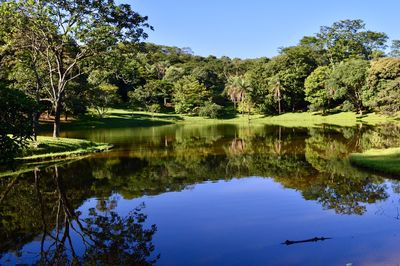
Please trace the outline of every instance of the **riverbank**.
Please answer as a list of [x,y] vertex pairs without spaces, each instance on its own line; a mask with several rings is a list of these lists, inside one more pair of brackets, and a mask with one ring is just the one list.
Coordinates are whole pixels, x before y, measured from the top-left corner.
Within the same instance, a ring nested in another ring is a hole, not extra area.
[[350,155],[350,161],[353,165],[379,172],[397,175],[400,177],[400,148],[391,148],[387,149],[375,149],[369,150],[363,153],[358,153]]
[[[99,117],[92,113],[89,113],[73,120],[67,121],[62,121],[62,130],[84,130],[96,128],[121,128],[158,126],[172,124],[191,124],[195,125],[204,124],[216,124],[220,123],[229,124],[268,124],[289,127],[314,127],[322,124],[326,124],[340,126],[354,126],[358,124],[366,124],[375,125],[385,123],[400,123],[400,116],[391,117],[373,113],[369,113],[361,116],[353,112],[342,112],[334,114],[324,115],[315,112],[289,113],[274,116],[254,115],[247,116],[239,114],[232,117],[226,117],[218,119],[214,119],[176,114],[160,113],[154,114],[147,112],[134,112],[124,109],[111,109],[105,117]],[[52,125],[49,121],[42,124],[46,130],[50,130]]]
[[39,136],[36,141],[30,142],[27,148],[23,151],[23,155],[16,159],[21,162],[34,161],[44,161],[51,160],[60,159],[79,156],[90,153],[106,151],[112,148],[112,144],[102,143],[98,143],[86,140],[66,138],[55,138],[51,137]]
[[21,157],[16,158],[16,165],[14,169],[4,168],[0,168],[0,177],[18,175],[32,171],[38,167],[46,167],[55,164],[70,162],[89,155],[93,153],[106,151],[112,149],[113,145],[104,143],[98,143],[86,140],[67,138],[55,138],[42,136],[38,136],[37,141],[31,141],[28,146],[23,152]]

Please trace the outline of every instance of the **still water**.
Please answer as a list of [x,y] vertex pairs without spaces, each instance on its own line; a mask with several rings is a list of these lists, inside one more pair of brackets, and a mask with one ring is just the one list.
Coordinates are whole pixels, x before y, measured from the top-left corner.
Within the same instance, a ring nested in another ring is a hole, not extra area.
[[400,239],[400,183],[396,178],[364,171],[351,166],[347,158],[350,153],[373,148],[400,146],[400,129],[390,125],[375,127],[363,125],[349,128],[326,126],[311,128],[289,128],[274,126],[256,126],[214,125],[204,126],[169,125],[146,128],[78,131],[64,132],[64,136],[115,144],[115,149],[106,153],[97,154],[78,160],[53,164],[19,176],[0,178],[0,265],[31,264],[56,265],[72,264],[107,265],[355,265],[398,265],[400,261],[398,246]]

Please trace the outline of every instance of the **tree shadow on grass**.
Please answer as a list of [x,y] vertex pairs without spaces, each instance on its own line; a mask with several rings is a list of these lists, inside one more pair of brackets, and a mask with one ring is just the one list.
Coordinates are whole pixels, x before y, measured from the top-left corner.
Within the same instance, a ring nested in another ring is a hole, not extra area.
[[159,126],[173,124],[173,121],[159,120],[143,117],[131,117],[130,119],[126,118],[111,117],[99,118],[91,120],[83,120],[78,123],[66,124],[63,129],[77,129],[100,128],[119,128],[140,127],[146,127]]
[[[110,114],[110,116],[102,117],[87,115],[82,116],[78,119],[74,121],[65,123],[67,122],[62,121],[61,130],[81,130],[97,128],[102,128],[100,129],[109,128],[119,128],[142,127],[147,127],[160,126],[174,124],[176,121],[183,120],[181,117],[172,115],[158,115],[153,117],[149,114]],[[53,125],[51,122],[46,122],[41,124],[41,130],[46,131],[51,130]]]
[[132,119],[146,120],[150,119],[152,121],[157,121],[157,119],[167,120],[176,121],[180,121],[184,120],[183,118],[177,115],[172,114],[168,115],[162,114],[157,114],[153,116],[149,114],[141,114],[133,113],[135,114],[126,115],[122,116],[124,117]]
[[216,119],[222,119],[220,120],[229,119],[233,119],[237,118],[237,113],[233,112],[227,112],[225,113]]
[[319,115],[326,116],[331,115],[338,114],[344,111],[340,110],[341,109],[333,109],[331,110],[326,110],[325,113],[321,112],[314,113],[316,114],[314,115]]

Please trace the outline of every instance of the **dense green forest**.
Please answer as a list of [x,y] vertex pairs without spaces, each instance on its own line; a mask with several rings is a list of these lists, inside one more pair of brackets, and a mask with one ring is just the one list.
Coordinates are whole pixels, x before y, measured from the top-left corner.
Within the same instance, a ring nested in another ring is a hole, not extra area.
[[195,55],[191,49],[165,46],[144,42],[153,29],[147,18],[134,11],[134,7],[126,4],[117,4],[112,1],[72,1],[68,0],[28,1],[0,1],[0,105],[2,109],[0,116],[0,141],[2,150],[15,155],[22,143],[36,134],[40,118],[46,115],[54,121],[54,137],[59,137],[61,116],[77,116],[94,109],[99,116],[105,116],[109,107],[116,107],[155,112],[169,112],[215,118],[234,116],[238,113],[276,115],[288,112],[317,111],[323,114],[342,111],[355,111],[361,114],[372,111],[392,115],[400,111],[400,41],[394,40],[390,46],[386,33],[368,30],[363,20],[341,20],[329,26],[322,26],[317,34],[303,37],[296,46],[279,48],[279,54],[271,58],[244,59],[212,56],[204,57]]

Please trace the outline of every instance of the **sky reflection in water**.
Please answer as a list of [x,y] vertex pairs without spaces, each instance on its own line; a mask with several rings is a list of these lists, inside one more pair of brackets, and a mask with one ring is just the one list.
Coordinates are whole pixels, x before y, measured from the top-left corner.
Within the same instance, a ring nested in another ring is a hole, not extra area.
[[[397,250],[399,219],[399,183],[379,175],[362,171],[351,166],[346,159],[348,153],[398,144],[398,128],[392,126],[344,128],[328,127],[309,129],[273,127],[238,127],[230,125],[197,127],[168,126],[156,128],[82,132],[66,132],[71,136],[118,143],[116,150],[106,154],[99,154],[80,161],[54,166],[18,177],[8,177],[1,180],[2,199],[0,206],[2,221],[0,235],[5,241],[0,246],[0,264],[47,262],[69,263],[74,260],[83,263],[106,263],[111,260],[132,263],[167,265],[276,265],[305,264],[310,265],[379,264],[386,265],[399,261]],[[316,237],[331,237],[329,240],[286,245],[281,244],[286,240],[303,240]],[[52,251],[46,253],[40,250],[44,227],[47,231],[43,246]],[[66,239],[60,247],[64,234]]]

